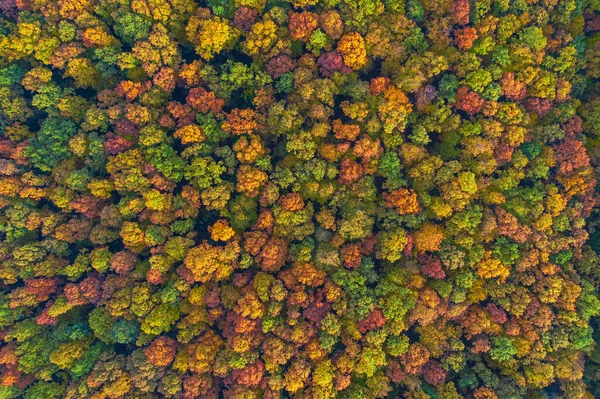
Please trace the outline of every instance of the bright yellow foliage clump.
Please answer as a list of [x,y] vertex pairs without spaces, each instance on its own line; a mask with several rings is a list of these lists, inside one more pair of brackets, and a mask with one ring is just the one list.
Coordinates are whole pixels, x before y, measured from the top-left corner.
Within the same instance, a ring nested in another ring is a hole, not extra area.
[[175,137],[181,140],[182,144],[199,143],[203,142],[206,138],[206,136],[202,130],[198,125],[187,125],[178,130],[174,133],[174,137]]
[[444,234],[442,228],[436,224],[426,223],[418,230],[414,234],[414,244],[416,249],[419,253],[439,251],[441,243],[444,238]]
[[224,247],[216,247],[205,242],[191,249],[188,253],[184,261],[184,265],[190,270],[195,280],[202,283],[210,281],[218,281],[227,278],[233,271],[240,249],[238,243],[231,242]]
[[363,37],[357,32],[351,32],[341,38],[338,44],[338,50],[343,56],[345,64],[354,70],[358,70],[364,66],[367,62],[367,57],[365,45]]
[[191,17],[186,29],[187,37],[195,46],[197,54],[207,61],[210,60],[217,54],[224,50],[232,47],[239,36],[239,31],[229,25],[227,21],[218,17],[206,20],[202,20],[196,17]]
[[277,25],[272,20],[268,19],[267,20],[258,22],[253,25],[245,43],[246,51],[249,55],[256,55],[262,52],[266,52],[274,45],[277,40]]
[[509,277],[510,271],[500,260],[495,259],[488,256],[487,258],[479,262],[478,267],[477,274],[481,277],[485,279],[489,279],[499,277],[502,281]]
[[226,220],[221,219],[216,222],[212,227],[208,227],[211,235],[211,239],[215,241],[227,241],[235,235],[235,231],[230,227]]

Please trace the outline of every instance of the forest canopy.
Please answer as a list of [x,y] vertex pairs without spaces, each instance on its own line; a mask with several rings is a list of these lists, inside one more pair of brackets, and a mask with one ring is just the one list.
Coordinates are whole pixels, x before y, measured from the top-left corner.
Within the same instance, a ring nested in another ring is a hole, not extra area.
[[501,399],[600,398],[600,233],[597,176],[600,171],[600,1],[589,0],[0,0],[0,399],[196,399]]

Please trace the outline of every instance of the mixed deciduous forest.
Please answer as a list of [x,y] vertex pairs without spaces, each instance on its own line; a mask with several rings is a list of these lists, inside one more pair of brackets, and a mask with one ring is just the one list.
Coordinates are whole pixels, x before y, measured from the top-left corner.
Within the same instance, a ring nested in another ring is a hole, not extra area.
[[600,398],[600,223],[598,215],[600,158],[600,0],[0,0],[0,399],[305,399],[567,399]]

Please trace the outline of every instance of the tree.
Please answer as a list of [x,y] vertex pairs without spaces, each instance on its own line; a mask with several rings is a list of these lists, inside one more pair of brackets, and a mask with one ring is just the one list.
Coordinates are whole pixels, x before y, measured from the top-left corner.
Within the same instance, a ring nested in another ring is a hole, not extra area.
[[151,345],[144,349],[144,353],[148,358],[152,364],[159,367],[163,367],[167,366],[172,363],[175,357],[176,351],[175,347],[176,342],[172,339],[168,337],[164,336],[160,336],[152,341]]
[[233,272],[239,253],[239,246],[235,243],[231,243],[224,247],[216,247],[212,246],[205,242],[193,248],[188,252],[184,261],[184,265],[192,274],[195,280],[204,283],[210,280],[218,281],[228,277]]
[[317,20],[318,16],[312,12],[305,12],[299,13],[292,13],[290,17],[289,22],[288,28],[293,39],[297,40],[301,40],[306,42],[310,37],[313,32],[319,25]]
[[50,172],[57,164],[70,156],[71,152],[67,144],[68,140],[76,134],[76,126],[72,121],[55,118],[48,118],[43,123],[36,137],[31,140],[31,145],[24,150],[23,155],[31,160],[33,166],[45,172]]
[[393,208],[401,215],[412,214],[418,214],[420,211],[420,206],[417,198],[417,194],[413,190],[409,190],[401,188],[393,191],[389,193],[384,193],[383,197],[386,202],[386,206]]
[[227,20],[217,17],[202,20],[197,17],[191,17],[186,28],[187,38],[195,45],[195,50],[203,59],[208,60],[212,59],[215,55],[226,49],[231,49],[235,44],[239,36],[239,32],[229,24]]
[[357,70],[363,67],[366,63],[366,51],[363,37],[357,32],[350,32],[342,37],[338,43],[337,50],[343,55],[345,64],[352,69]]
[[398,260],[402,257],[402,252],[408,240],[405,231],[401,229],[397,229],[392,231],[380,233],[378,238],[379,244],[379,248],[377,254],[378,258],[387,260],[391,262],[394,262]]

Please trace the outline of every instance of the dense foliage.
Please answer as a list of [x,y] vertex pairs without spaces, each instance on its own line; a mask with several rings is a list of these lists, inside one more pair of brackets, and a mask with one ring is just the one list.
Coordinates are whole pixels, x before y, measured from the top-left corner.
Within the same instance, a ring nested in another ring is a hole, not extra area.
[[591,0],[0,0],[0,399],[107,398],[357,399],[384,398],[433,399],[600,398],[600,299],[600,222],[596,214],[596,176],[600,155],[600,1]]

